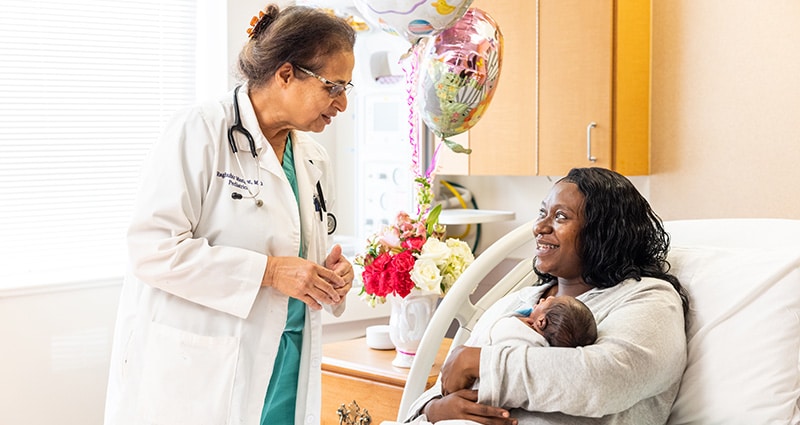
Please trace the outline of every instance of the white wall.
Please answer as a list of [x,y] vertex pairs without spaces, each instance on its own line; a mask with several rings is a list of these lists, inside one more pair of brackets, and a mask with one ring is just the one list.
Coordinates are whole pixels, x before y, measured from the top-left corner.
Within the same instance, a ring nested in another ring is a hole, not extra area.
[[653,207],[668,219],[719,217],[768,217],[800,219],[800,165],[800,24],[800,2],[793,0],[758,2],[747,0],[654,0],[653,4],[652,131],[652,174],[650,184]]
[[[0,293],[0,425],[102,425],[111,344],[122,277],[105,281],[79,282],[62,286],[4,289]],[[328,315],[323,321],[325,342],[362,336],[367,325],[388,323],[388,305],[373,310],[353,294],[348,297],[349,308],[343,317],[335,320]],[[225,71],[234,70],[236,56],[245,39],[249,21],[268,2],[255,0],[231,0],[227,12],[227,30],[217,28],[207,33],[229,33],[226,47],[230,64]],[[227,78],[228,72],[220,72],[219,67],[215,65],[208,67],[207,79]],[[228,80],[214,84],[217,91],[235,86],[235,79],[231,76]],[[220,95],[206,90],[198,92],[200,99]],[[332,146],[335,133],[323,135],[322,141]],[[336,132],[353,133],[344,124]],[[205,9],[212,13],[226,13],[214,8],[219,5]],[[339,117],[346,125],[348,118]],[[292,2],[282,1],[284,5]]]
[[98,282],[61,288],[52,288],[28,292],[21,290],[0,292],[0,341],[4,341],[0,353],[0,423],[33,425],[58,423],[67,425],[102,424],[103,404],[106,388],[108,361],[120,287],[119,282]]
[[[100,281],[74,282],[55,286],[15,287],[5,282],[0,290],[0,401],[0,424],[19,425],[59,424],[70,425],[98,425],[102,423],[110,350],[123,270],[119,270],[121,276]],[[226,33],[227,27],[209,26],[208,30],[200,32],[199,37],[205,48],[197,50],[199,72],[198,97],[219,96],[218,91],[226,88],[227,69],[219,65],[219,58],[226,51],[217,38]],[[217,0],[198,0],[198,24],[212,22],[226,11]],[[245,23],[249,22],[249,17],[241,19]]]

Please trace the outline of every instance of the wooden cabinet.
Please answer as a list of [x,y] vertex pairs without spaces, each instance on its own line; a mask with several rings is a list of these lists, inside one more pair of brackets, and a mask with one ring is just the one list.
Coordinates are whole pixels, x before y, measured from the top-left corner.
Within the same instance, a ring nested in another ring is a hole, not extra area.
[[[355,400],[362,411],[366,409],[370,414],[373,424],[379,424],[384,420],[395,421],[409,370],[395,367],[390,364],[395,356],[395,350],[375,350],[368,347],[365,338],[350,340],[323,345],[322,374],[322,401],[321,424],[326,425],[336,425],[340,422],[337,411],[344,403],[345,407]],[[435,362],[427,381],[426,388],[432,386],[437,378],[442,364],[450,347],[451,339],[446,339],[441,346]]]
[[627,175],[649,174],[649,136],[650,2],[638,0],[475,0],[471,5],[486,11],[496,20],[504,38],[504,51],[500,80],[493,99],[481,120],[459,141],[474,150],[471,155],[455,154],[443,148],[440,158],[439,174],[506,175],[565,175],[571,167],[599,166],[616,170]]

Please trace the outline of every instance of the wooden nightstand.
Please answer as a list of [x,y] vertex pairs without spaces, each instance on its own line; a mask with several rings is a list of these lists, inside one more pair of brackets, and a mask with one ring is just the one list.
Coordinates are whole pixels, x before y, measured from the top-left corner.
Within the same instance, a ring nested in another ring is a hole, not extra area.
[[[338,425],[339,421],[337,410],[342,404],[348,405],[355,400],[362,410],[366,409],[371,415],[373,424],[379,424],[385,420],[395,421],[409,369],[398,368],[390,365],[395,356],[395,350],[375,350],[368,347],[364,338],[350,340],[323,345],[322,372],[322,408],[321,417],[323,425]],[[452,339],[445,339],[440,348],[435,362],[427,381],[426,388],[432,386],[436,381],[442,364],[450,347]]]

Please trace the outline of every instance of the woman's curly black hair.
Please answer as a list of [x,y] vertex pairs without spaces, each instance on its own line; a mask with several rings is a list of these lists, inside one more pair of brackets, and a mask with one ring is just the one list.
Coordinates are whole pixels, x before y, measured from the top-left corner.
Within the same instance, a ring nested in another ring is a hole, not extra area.
[[[639,280],[643,277],[652,277],[668,281],[681,297],[684,313],[688,312],[689,300],[677,277],[669,273],[670,265],[667,260],[670,238],[657,214],[652,210],[649,204],[628,179],[616,172],[601,168],[574,168],[558,182],[573,182],[584,196],[584,225],[579,235],[579,251],[583,267],[583,279],[586,284],[600,288],[612,287],[627,279]],[[556,277],[536,271],[543,283],[555,281]]]

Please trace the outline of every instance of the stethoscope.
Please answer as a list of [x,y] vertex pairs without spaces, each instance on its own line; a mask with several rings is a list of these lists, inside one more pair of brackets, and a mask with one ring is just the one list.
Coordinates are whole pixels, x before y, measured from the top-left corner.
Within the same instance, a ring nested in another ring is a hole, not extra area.
[[[251,134],[242,124],[240,114],[238,103],[238,92],[241,87],[241,85],[235,87],[233,97],[234,119],[234,123],[228,130],[227,134],[230,148],[235,158],[240,171],[244,177],[245,172],[238,156],[238,148],[235,141],[234,135],[234,131],[238,131],[247,139],[252,156],[256,165],[257,175],[257,180],[253,183],[257,186],[255,192],[251,191],[250,184],[244,184],[249,196],[236,192],[231,193],[232,199],[237,200],[245,198],[251,198],[255,200],[255,204],[258,208],[263,206],[263,200],[256,198],[260,194],[261,178],[260,167],[258,163],[255,142]],[[321,184],[317,180],[316,187],[317,192],[313,197],[315,210],[319,215],[320,221],[327,217],[327,232],[329,235],[333,234],[337,226],[337,222],[336,218],[332,213],[328,212]]]

